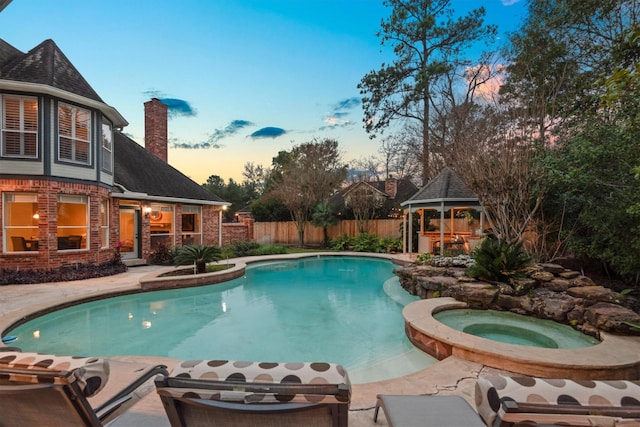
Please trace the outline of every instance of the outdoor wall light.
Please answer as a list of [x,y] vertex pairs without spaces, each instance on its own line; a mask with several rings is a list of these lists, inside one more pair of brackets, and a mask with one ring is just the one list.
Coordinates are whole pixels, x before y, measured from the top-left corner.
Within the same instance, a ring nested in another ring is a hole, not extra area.
[[144,212],[145,218],[149,218],[151,211],[152,213],[152,208],[149,206],[148,206],[144,208]]
[[39,220],[39,212],[37,211],[33,214],[32,218],[37,220],[38,218]]

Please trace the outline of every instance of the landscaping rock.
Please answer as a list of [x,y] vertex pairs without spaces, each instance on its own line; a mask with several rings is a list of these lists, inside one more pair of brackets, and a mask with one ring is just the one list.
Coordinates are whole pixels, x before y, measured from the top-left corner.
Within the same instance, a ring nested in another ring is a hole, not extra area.
[[563,279],[573,279],[578,277],[581,276],[581,273],[571,270],[565,270],[565,271],[558,273],[558,276]]
[[[412,265],[395,270],[403,287],[410,293],[425,298],[448,296],[468,304],[471,308],[503,310],[558,321],[572,326],[578,330],[597,337],[600,330],[614,333],[640,335],[640,329],[631,327],[629,323],[640,324],[640,315],[637,309],[640,304],[636,298],[623,295],[608,288],[595,284],[593,280],[575,271],[566,269],[556,264],[547,264],[533,265],[525,269],[526,278],[512,279],[510,284],[504,283],[487,283],[464,275],[465,267],[454,267],[454,262],[450,259],[443,258],[436,261],[438,265]],[[466,258],[461,258],[456,264],[463,261],[467,262]]]
[[627,334],[634,334],[638,335],[638,331],[632,326],[627,323],[640,324],[640,314],[636,313],[629,309],[620,306],[616,304],[606,303],[600,302],[585,309],[585,318],[589,321],[587,322],[600,330],[611,332]]
[[566,270],[565,269],[564,267],[558,264],[546,263],[542,263],[544,264],[540,264],[540,265],[544,271],[552,274],[553,275],[557,275]]
[[591,302],[606,302],[620,304],[623,296],[616,292],[602,286],[585,286],[581,287],[574,287],[567,289],[567,294],[577,298],[582,298]]
[[543,283],[542,287],[543,286],[546,288],[556,292],[563,292],[567,290],[570,286],[570,281],[563,278],[558,278],[556,277],[550,281]]

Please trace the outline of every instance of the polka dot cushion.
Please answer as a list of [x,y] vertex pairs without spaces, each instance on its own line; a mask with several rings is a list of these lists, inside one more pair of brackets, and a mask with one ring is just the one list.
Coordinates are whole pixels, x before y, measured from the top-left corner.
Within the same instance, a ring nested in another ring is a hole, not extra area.
[[[40,383],[51,382],[51,378],[37,375],[41,372],[59,372],[60,376],[54,378],[53,382],[57,384],[65,384],[77,381],[85,397],[93,396],[103,388],[107,381],[109,374],[108,360],[92,357],[85,357],[63,356],[23,352],[0,352],[0,381],[12,383]],[[11,368],[23,370],[19,373],[10,371]]]
[[[495,420],[500,418],[504,421],[511,421],[550,422],[547,414],[515,414],[505,413],[502,409],[502,402],[507,401],[534,404],[587,406],[602,407],[625,408],[640,412],[640,381],[578,381],[559,379],[547,379],[528,377],[492,376],[478,379],[476,384],[475,399],[478,412],[487,425],[494,425]],[[575,416],[565,416],[564,421],[569,421]],[[563,415],[554,414],[555,420]],[[588,419],[586,425],[590,425]]]
[[[342,366],[329,363],[285,363],[251,362],[220,360],[193,360],[180,363],[171,373],[172,377],[209,381],[210,385],[205,389],[167,387],[157,390],[161,395],[165,393],[177,397],[191,397],[231,401],[241,401],[246,403],[299,402],[327,402],[349,403],[351,388],[347,373]],[[270,389],[269,384],[279,387]],[[217,385],[227,385],[216,389]],[[251,384],[257,387],[247,387]],[[234,387],[227,387],[230,383]]]

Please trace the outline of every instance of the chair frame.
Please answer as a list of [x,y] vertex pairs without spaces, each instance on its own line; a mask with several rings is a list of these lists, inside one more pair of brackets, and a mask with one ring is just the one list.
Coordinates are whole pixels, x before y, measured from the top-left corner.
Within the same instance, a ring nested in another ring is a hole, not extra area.
[[[157,365],[151,367],[135,379],[131,384],[102,404],[95,408],[92,407],[75,380],[73,371],[65,371],[29,368],[0,367],[0,401],[6,401],[7,396],[32,395],[38,392],[49,394],[56,397],[58,404],[70,408],[68,426],[102,427],[104,420],[116,411],[126,402],[132,399],[132,393],[139,387],[151,378],[159,374],[167,374],[166,365]],[[12,374],[31,376],[36,376],[43,381],[36,384],[18,383],[6,383],[1,381],[8,377]],[[25,424],[18,422],[15,426],[20,426]],[[45,418],[46,413],[42,413]]]
[[211,391],[231,392],[240,390],[247,394],[243,402],[234,402],[187,397],[181,398],[159,394],[172,427],[188,427],[189,425],[181,413],[183,405],[195,407],[202,409],[221,410],[245,414],[283,414],[326,409],[331,412],[332,422],[333,427],[346,427],[348,423],[348,404],[344,403],[304,403],[300,402],[286,403],[276,402],[260,403],[258,398],[253,400],[252,396],[264,394],[315,394],[319,395],[326,394],[344,396],[348,401],[350,394],[350,387],[346,384],[331,385],[320,384],[265,383],[220,381],[163,376],[158,376],[155,381],[156,389],[168,387],[173,388],[201,389]]

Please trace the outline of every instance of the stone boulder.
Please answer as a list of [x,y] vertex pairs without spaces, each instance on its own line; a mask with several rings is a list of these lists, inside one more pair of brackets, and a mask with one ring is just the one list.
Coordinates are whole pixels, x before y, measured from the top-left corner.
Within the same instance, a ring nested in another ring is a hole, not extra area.
[[640,314],[628,309],[615,304],[600,302],[586,308],[584,315],[590,324],[595,326],[600,330],[611,332],[626,334],[640,334],[640,329],[632,325],[640,325]]

